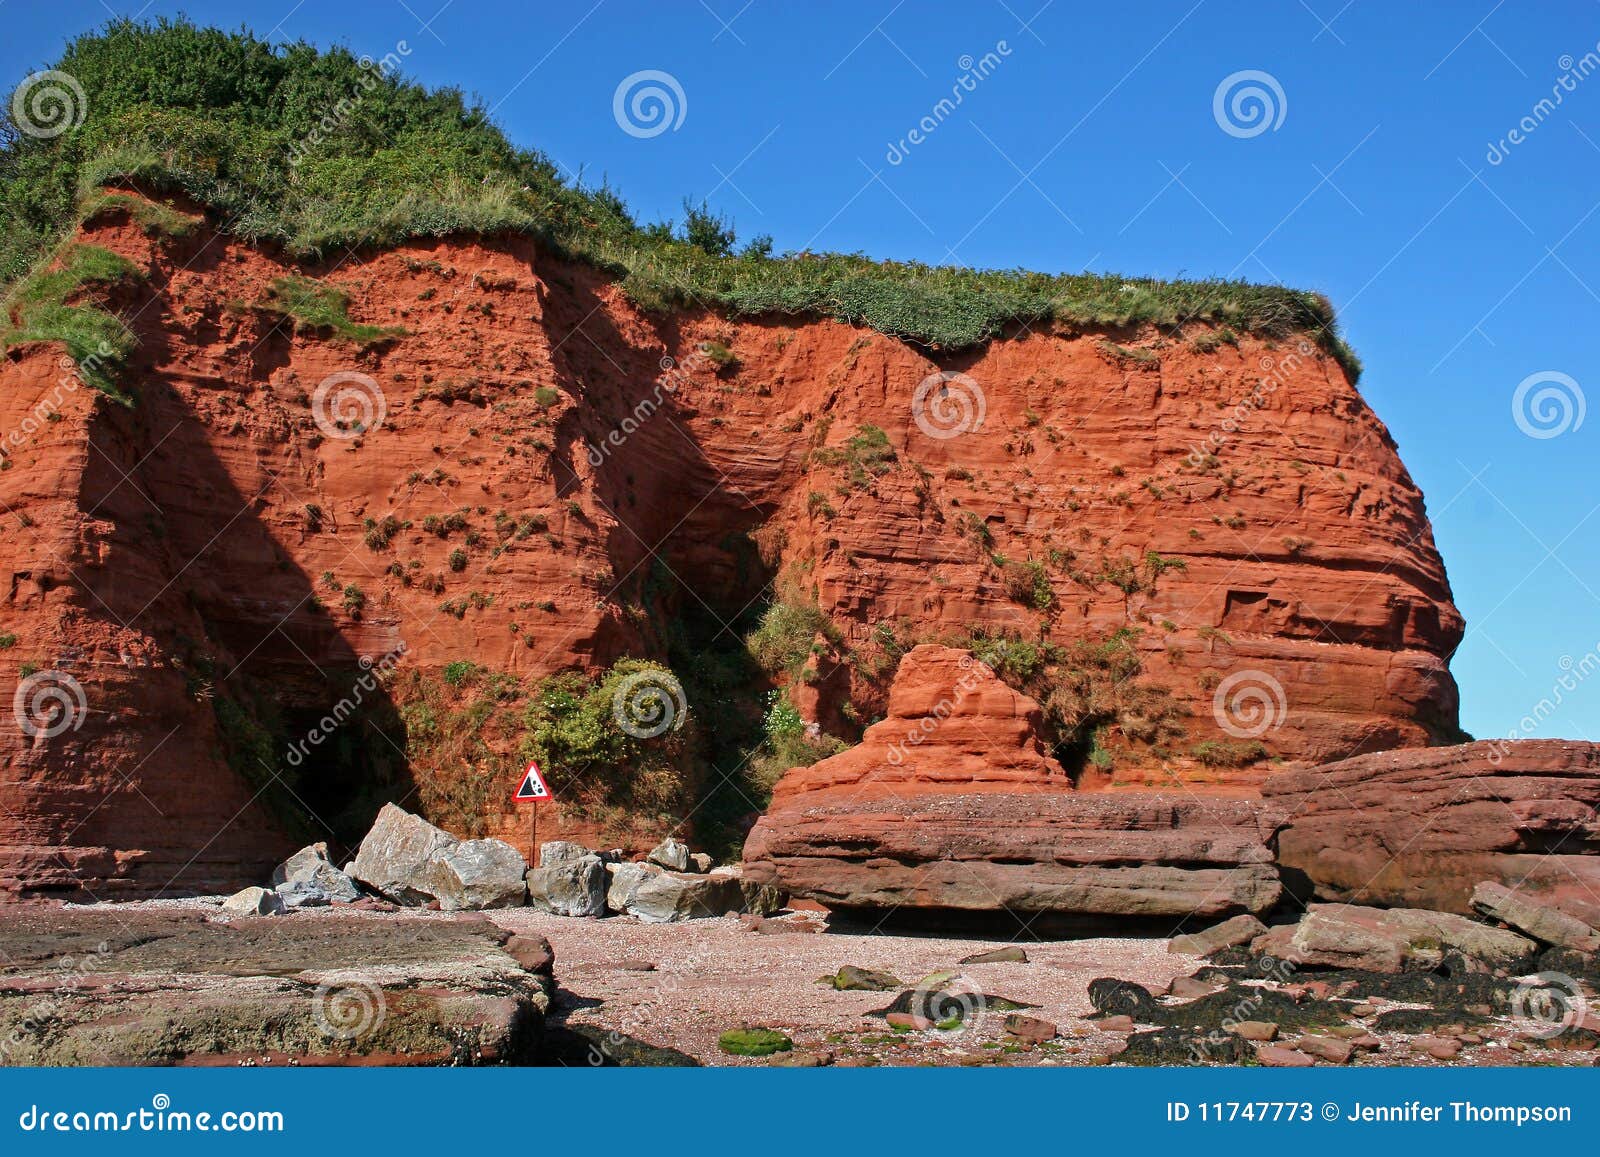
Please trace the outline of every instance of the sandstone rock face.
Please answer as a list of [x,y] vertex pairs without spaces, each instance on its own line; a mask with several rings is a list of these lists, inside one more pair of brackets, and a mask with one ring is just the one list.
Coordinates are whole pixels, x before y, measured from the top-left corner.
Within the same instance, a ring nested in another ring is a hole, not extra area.
[[785,776],[745,846],[746,876],[846,909],[942,909],[1153,918],[1213,917],[1270,910],[1281,892],[1269,842],[1282,817],[1248,798],[1201,798],[1186,792],[1121,791],[1079,792],[1036,738],[1040,709],[963,651],[922,645],[905,657],[894,682],[887,718],[867,730],[862,745]]
[[1592,903],[1600,884],[1600,745],[1556,740],[1481,741],[1453,747],[1380,753],[1271,777],[1263,789],[1269,802],[1283,806],[1293,819],[1279,838],[1280,859],[1291,887],[1301,877],[1321,899],[1470,913],[1473,887],[1486,880],[1546,903]]
[[[1168,688],[1188,714],[1184,741],[1162,760],[1113,726],[1102,736],[1124,784],[1260,780],[1265,764],[1221,772],[1195,754],[1206,740],[1230,741],[1215,690],[1236,675],[1282,692],[1257,741],[1290,764],[1426,743],[1453,733],[1457,695],[1446,665],[1462,631],[1417,491],[1384,428],[1334,361],[1292,339],[1202,346],[1200,334],[1028,332],[953,358],[838,322],[644,314],[600,271],[564,263],[525,240],[416,242],[319,275],[349,299],[352,322],[405,328],[405,335],[362,351],[255,307],[292,265],[202,227],[182,242],[153,236],[115,213],[84,226],[83,236],[152,274],[111,304],[137,321],[136,409],[110,405],[61,367],[59,348],[25,345],[0,360],[0,434],[8,437],[0,500],[12,512],[0,630],[18,638],[0,657],[0,702],[10,701],[25,661],[72,679],[85,704],[65,729],[0,727],[0,890],[84,897],[223,890],[260,880],[299,843],[252,783],[263,696],[279,710],[298,759],[326,760],[332,745],[318,727],[365,667],[385,656],[432,678],[461,657],[528,679],[654,651],[660,640],[639,618],[653,546],[707,605],[746,607],[771,583],[803,581],[839,637],[816,679],[793,692],[809,718],[850,739],[857,719],[882,716],[905,623],[929,639],[986,631],[1068,643],[1134,627],[1143,681]],[[957,370],[981,392],[982,420],[952,436],[912,403],[930,375]],[[404,797],[406,764],[375,741],[360,783],[307,774],[327,796],[304,801],[326,819],[376,784]],[[532,852],[507,784],[493,784],[471,825]],[[455,514],[497,546],[449,563],[460,542],[425,530],[425,520]],[[557,802],[542,806],[546,834],[599,845],[601,833]],[[893,453],[878,471],[852,472],[849,441],[870,427]],[[994,559],[1038,563],[1022,595]],[[462,769],[415,765],[447,797]],[[737,361],[709,360],[706,344],[725,346]]]

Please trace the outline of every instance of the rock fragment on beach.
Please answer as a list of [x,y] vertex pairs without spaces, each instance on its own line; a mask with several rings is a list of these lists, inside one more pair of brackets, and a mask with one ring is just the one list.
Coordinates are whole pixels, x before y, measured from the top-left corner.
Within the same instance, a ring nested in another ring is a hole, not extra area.
[[228,897],[221,905],[222,911],[231,915],[252,916],[267,916],[280,914],[285,911],[284,903],[277,893],[264,888],[253,886],[244,889]]
[[647,923],[659,923],[720,916],[730,911],[739,911],[746,905],[738,869],[721,868],[704,875],[679,873],[666,870],[652,863],[624,863],[606,866],[610,879],[606,900],[611,910],[633,916]]
[[331,862],[326,843],[319,842],[300,849],[276,868],[271,877],[273,889],[290,909],[352,903],[363,896],[359,885]]
[[900,980],[885,971],[845,964],[830,980],[832,985],[838,991],[886,991],[900,988],[903,984]]
[[600,856],[575,844],[560,841],[544,844],[540,852],[540,866],[527,870],[526,877],[529,905],[537,909],[568,917],[601,917],[606,914],[608,878],[605,864]]
[[670,835],[654,848],[646,857],[647,861],[669,870],[681,872],[688,871],[690,864],[690,854],[688,846]]
[[1303,966],[1359,970],[1383,973],[1430,972],[1442,967],[1450,950],[1485,967],[1520,971],[1532,963],[1536,947],[1533,941],[1512,932],[1496,929],[1455,914],[1414,909],[1378,909],[1346,904],[1311,904],[1298,924],[1275,927],[1252,941],[1251,951]]
[[958,962],[962,965],[1000,963],[1028,963],[1027,953],[1021,946],[1011,945],[1000,948],[974,954],[963,958]]
[[386,803],[362,843],[353,866],[355,878],[396,903],[422,907],[436,901],[442,911],[457,911],[520,906],[526,901],[526,862],[512,846],[496,839],[461,840],[394,805]]
[[1205,957],[1226,949],[1249,943],[1257,937],[1267,932],[1267,928],[1259,919],[1249,914],[1241,914],[1197,932],[1174,936],[1167,947],[1169,952]]

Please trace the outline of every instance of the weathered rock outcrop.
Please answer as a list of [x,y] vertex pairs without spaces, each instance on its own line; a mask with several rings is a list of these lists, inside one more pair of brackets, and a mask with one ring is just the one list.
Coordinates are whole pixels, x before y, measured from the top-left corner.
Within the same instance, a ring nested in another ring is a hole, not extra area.
[[1600,884],[1600,746],[1567,740],[1488,741],[1426,750],[1386,752],[1273,776],[1264,787],[1266,798],[1293,817],[1279,837],[1280,860],[1291,888],[1299,881],[1320,899],[1470,913],[1473,890],[1482,881],[1496,882],[1537,900],[1593,905]]
[[1281,895],[1269,842],[1282,817],[1248,798],[1203,798],[1184,790],[1078,792],[1037,739],[1040,708],[962,650],[922,645],[904,658],[892,688],[887,719],[868,729],[861,745],[784,778],[745,847],[746,875],[846,909],[941,909],[1183,919],[1267,911]]
[[1311,904],[1298,924],[1275,927],[1253,940],[1251,952],[1308,967],[1386,972],[1432,972],[1443,965],[1450,950],[1471,958],[1485,967],[1520,972],[1532,964],[1539,945],[1514,932],[1497,929],[1452,913],[1402,908],[1380,909],[1344,904]]
[[429,919],[330,912],[221,923],[193,910],[61,910],[35,906],[8,912],[0,934],[0,1065],[90,1066],[171,1065],[489,1065],[538,1063],[545,1016],[555,992],[549,944],[529,938],[510,938],[483,919]]
[[[1143,683],[1169,688],[1188,734],[1162,754],[1109,723],[1100,738],[1122,784],[1252,784],[1266,765],[1220,768],[1202,743],[1229,740],[1215,693],[1234,676],[1278,690],[1256,742],[1292,764],[1452,736],[1457,695],[1446,665],[1462,630],[1417,492],[1387,433],[1334,360],[1293,338],[1122,330],[1023,332],[953,357],[842,323],[642,312],[603,272],[561,261],[525,239],[416,242],[329,269],[301,269],[199,223],[184,239],[153,235],[116,211],[86,224],[82,239],[126,257],[149,277],[117,288],[109,304],[135,322],[134,408],[109,403],[62,368],[56,346],[19,346],[0,360],[0,424],[9,469],[0,473],[9,592],[0,603],[0,703],[30,670],[69,677],[84,705],[63,730],[0,728],[0,890],[102,896],[224,890],[259,879],[298,843],[274,809],[263,749],[318,764],[300,804],[359,833],[375,800],[431,785],[430,799],[469,800],[471,815],[427,817],[528,845],[505,783],[469,784],[471,761],[424,760],[372,738],[355,768],[339,766],[321,722],[374,661],[434,676],[462,658],[527,679],[662,650],[652,619],[752,604],[768,585],[804,587],[837,638],[793,695],[808,716],[844,738],[885,709],[888,671],[908,641],[1003,633],[1064,644],[1132,628]],[[363,349],[262,308],[278,278],[309,274],[348,299],[351,322],[405,331]],[[611,842],[559,802],[545,806],[545,835]],[[1094,813],[1059,824],[1139,830],[1145,818]],[[976,418],[955,431],[939,424],[963,390]],[[381,719],[389,691],[378,685],[362,709]],[[934,404],[918,388],[947,373]]]

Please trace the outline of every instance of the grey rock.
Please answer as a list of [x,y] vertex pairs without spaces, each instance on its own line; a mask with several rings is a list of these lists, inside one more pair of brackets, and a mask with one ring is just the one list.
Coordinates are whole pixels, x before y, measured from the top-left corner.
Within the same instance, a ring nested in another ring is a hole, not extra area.
[[608,879],[606,902],[611,912],[626,913],[635,891],[648,880],[661,873],[661,869],[652,864],[633,862],[622,862],[605,865]]
[[1267,931],[1266,926],[1253,915],[1242,914],[1197,932],[1173,937],[1168,946],[1168,952],[1205,957],[1226,949],[1249,943]]
[[289,907],[317,906],[317,896],[325,897],[319,903],[349,903],[361,898],[361,889],[347,874],[334,866],[328,858],[326,844],[318,843],[303,848],[275,869],[272,876],[275,891],[282,895]]
[[458,841],[447,833],[392,804],[384,804],[358,850],[351,875],[394,902],[414,906],[424,905],[436,898],[429,882],[429,872],[445,849]]
[[1600,952],[1600,931],[1574,916],[1515,892],[1497,882],[1481,882],[1472,892],[1471,903],[1476,910],[1544,943],[1585,953]]
[[688,870],[690,853],[687,845],[673,837],[669,836],[648,854],[647,861],[671,870],[681,872]]
[[606,900],[612,909],[652,923],[715,917],[741,907],[743,899],[738,873],[720,870],[703,876],[666,871],[652,864],[620,864],[607,868],[612,877]]
[[280,885],[299,879],[306,878],[317,865],[331,863],[326,842],[318,842],[302,848],[287,859],[274,870],[271,877],[271,885],[275,888]]
[[525,860],[511,845],[496,839],[459,841],[444,851],[439,862],[442,869],[436,876],[438,882],[435,892],[443,911],[479,910],[522,906],[526,901],[525,877],[528,870]]
[[776,884],[760,882],[747,877],[740,866],[726,866],[712,870],[712,874],[732,876],[738,879],[741,904],[737,910],[762,916],[776,915],[787,907],[789,897],[787,892]]
[[578,861],[598,854],[577,843],[559,840],[546,842],[540,845],[539,867],[546,868]]
[[307,881],[301,880],[280,884],[273,892],[285,908],[292,911],[304,908],[324,907],[332,904],[332,898],[326,891]]
[[517,906],[525,902],[527,865],[516,850],[499,839],[462,841],[392,804],[385,804],[361,845],[351,875],[398,904],[418,906],[437,900],[442,910],[452,911]]
[[276,893],[260,887],[248,887],[228,897],[221,906],[222,911],[234,915],[274,915],[282,913],[285,909],[283,901]]
[[[605,865],[599,856],[591,853],[579,858],[560,860],[531,869],[526,874],[529,902],[532,907],[558,915],[573,917],[601,917],[607,913],[607,874]],[[541,850],[541,861],[545,853]]]

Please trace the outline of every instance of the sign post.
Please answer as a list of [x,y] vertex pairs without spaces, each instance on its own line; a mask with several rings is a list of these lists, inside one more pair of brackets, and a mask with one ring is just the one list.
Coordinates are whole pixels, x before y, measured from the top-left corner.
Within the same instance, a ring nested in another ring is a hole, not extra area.
[[530,761],[514,796],[515,803],[528,803],[532,808],[530,866],[539,867],[539,848],[537,830],[538,801],[551,799],[552,795],[544,779],[536,761]]

